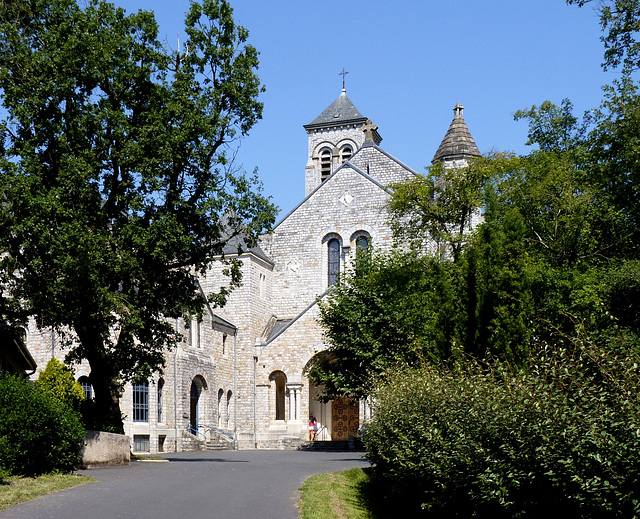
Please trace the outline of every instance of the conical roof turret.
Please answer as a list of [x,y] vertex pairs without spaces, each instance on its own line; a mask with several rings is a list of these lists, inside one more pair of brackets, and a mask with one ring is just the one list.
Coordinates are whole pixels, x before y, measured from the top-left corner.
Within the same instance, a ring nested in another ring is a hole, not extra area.
[[454,117],[446,134],[432,160],[432,164],[440,160],[446,161],[476,157],[480,157],[481,154],[464,120],[463,115],[464,107],[458,102],[454,108]]

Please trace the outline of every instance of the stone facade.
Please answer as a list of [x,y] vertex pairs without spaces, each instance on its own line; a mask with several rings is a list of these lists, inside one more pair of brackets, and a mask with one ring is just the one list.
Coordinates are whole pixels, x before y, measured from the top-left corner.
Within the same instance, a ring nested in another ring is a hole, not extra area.
[[[344,92],[312,123],[304,127],[309,137],[309,154],[305,172],[305,198],[276,224],[272,233],[263,236],[259,246],[242,254],[243,285],[233,292],[225,307],[208,312],[201,323],[178,321],[174,324],[184,335],[184,341],[174,350],[167,353],[167,363],[162,374],[148,381],[146,413],[134,412],[134,389],[128,384],[121,399],[121,409],[126,416],[125,431],[131,438],[132,451],[155,452],[204,448],[204,439],[233,439],[238,448],[279,448],[307,438],[309,415],[315,416],[323,426],[322,439],[345,439],[357,429],[369,413],[365,402],[351,403],[341,400],[321,405],[315,398],[318,391],[305,376],[305,367],[312,358],[327,348],[318,321],[317,298],[322,297],[330,286],[330,247],[335,247],[331,268],[344,272],[354,260],[359,240],[364,239],[381,249],[388,249],[392,243],[392,232],[386,220],[385,205],[390,196],[389,185],[410,179],[417,173],[380,148],[381,138],[375,126],[357,111]],[[62,358],[63,352],[50,332],[37,330],[33,325],[27,341],[31,352],[41,369],[52,354]],[[204,293],[211,293],[225,282],[222,263],[217,263],[199,280]],[[77,377],[88,375],[88,366],[77,366]],[[461,113],[456,112],[454,123],[459,134],[461,120]],[[191,423],[199,425],[197,433],[188,429]]]

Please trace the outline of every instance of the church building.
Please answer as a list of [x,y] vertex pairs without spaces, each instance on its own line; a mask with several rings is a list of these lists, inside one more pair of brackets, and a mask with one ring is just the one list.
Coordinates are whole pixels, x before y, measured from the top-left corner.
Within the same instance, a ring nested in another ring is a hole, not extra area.
[[[369,413],[367,403],[340,399],[321,404],[316,397],[319,390],[304,374],[309,361],[327,348],[318,320],[318,302],[355,260],[358,249],[372,244],[383,250],[392,246],[392,233],[384,210],[390,196],[389,184],[409,180],[418,173],[380,147],[382,139],[375,124],[359,112],[343,89],[337,99],[304,128],[308,135],[308,158],[305,170],[305,195],[297,206],[278,221],[270,234],[263,235],[258,246],[238,254],[238,243],[228,244],[229,257],[237,255],[242,262],[243,284],[233,292],[223,308],[208,311],[200,322],[177,320],[175,326],[185,334],[182,344],[167,353],[165,370],[151,380],[126,386],[121,402],[126,432],[131,438],[133,452],[156,452],[205,448],[295,448],[308,438],[308,419],[312,414],[322,426],[318,440],[347,440],[356,433]],[[462,104],[454,107],[454,118],[433,159],[455,167],[480,154],[464,120]],[[41,370],[51,355],[64,358],[52,333],[31,328],[26,341]],[[205,295],[217,289],[224,280],[222,264],[216,264],[199,281]],[[89,395],[88,366],[76,366],[75,373]]]

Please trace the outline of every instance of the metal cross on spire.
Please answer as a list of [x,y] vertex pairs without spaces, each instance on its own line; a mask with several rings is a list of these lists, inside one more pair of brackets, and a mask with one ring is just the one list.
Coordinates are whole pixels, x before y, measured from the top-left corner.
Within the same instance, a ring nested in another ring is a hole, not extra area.
[[349,72],[344,69],[344,66],[343,69],[338,75],[342,75],[342,82],[343,84],[342,89],[345,90],[345,77]]

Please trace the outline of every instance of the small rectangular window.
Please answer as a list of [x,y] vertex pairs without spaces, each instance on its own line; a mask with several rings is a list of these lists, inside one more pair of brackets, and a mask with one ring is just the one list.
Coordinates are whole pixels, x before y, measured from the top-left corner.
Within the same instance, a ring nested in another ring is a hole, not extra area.
[[134,452],[150,452],[150,435],[134,435],[133,440],[134,445],[133,448]]

